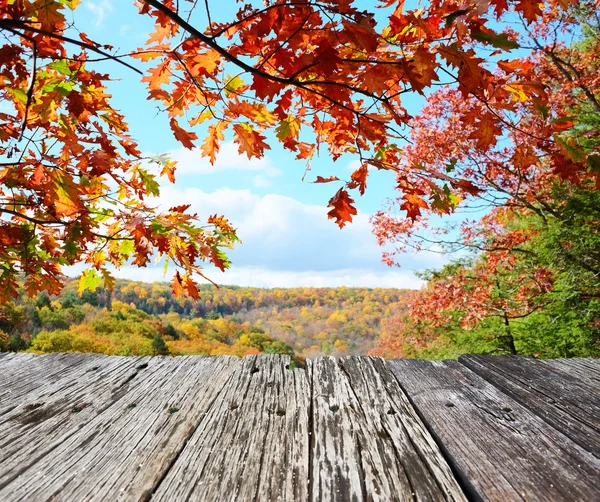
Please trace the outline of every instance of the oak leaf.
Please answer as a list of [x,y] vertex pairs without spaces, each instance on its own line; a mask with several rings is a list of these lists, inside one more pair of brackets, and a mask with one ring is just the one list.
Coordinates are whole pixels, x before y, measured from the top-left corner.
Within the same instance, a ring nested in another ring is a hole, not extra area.
[[352,222],[352,216],[357,214],[357,209],[353,206],[354,200],[349,195],[347,191],[342,188],[330,199],[328,206],[332,208],[328,213],[328,219],[335,219],[335,223],[342,229],[346,223]]
[[194,132],[189,132],[180,127],[177,122],[173,117],[170,121],[170,126],[173,132],[176,139],[181,142],[183,146],[189,149],[194,149],[195,147],[193,140],[197,140],[197,134]]

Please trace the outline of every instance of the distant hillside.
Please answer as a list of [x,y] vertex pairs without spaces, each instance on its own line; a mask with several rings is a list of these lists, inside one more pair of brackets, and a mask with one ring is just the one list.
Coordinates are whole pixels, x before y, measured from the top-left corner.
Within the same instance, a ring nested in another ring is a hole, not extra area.
[[22,350],[28,348],[43,352],[66,351],[81,351],[125,355],[171,354],[242,355],[253,353],[287,353],[305,357],[321,354],[363,354],[372,348],[379,334],[382,320],[403,310],[408,290],[374,288],[287,288],[266,289],[229,286],[201,288],[201,300],[177,299],[172,294],[168,283],[147,283],[119,280],[112,292],[102,289],[77,295],[76,281],[69,282],[59,297],[50,297],[43,293],[34,299],[23,298],[14,304],[0,306],[0,350]]

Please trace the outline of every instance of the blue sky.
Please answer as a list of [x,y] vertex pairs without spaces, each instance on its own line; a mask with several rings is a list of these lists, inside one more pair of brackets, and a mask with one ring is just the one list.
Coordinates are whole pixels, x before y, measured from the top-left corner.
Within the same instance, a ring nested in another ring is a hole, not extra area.
[[[197,152],[184,149],[174,139],[169,128],[167,116],[159,111],[154,103],[146,100],[146,88],[138,75],[114,63],[102,63],[102,69],[117,77],[110,87],[114,106],[126,115],[132,134],[146,153],[165,153],[179,161],[174,186],[165,179],[161,186],[161,202],[165,207],[187,203],[202,217],[217,213],[226,215],[238,229],[242,244],[229,253],[234,266],[225,273],[209,268],[206,274],[218,283],[265,287],[324,286],[350,286],[416,288],[422,284],[412,271],[440,266],[446,260],[435,252],[404,256],[401,269],[392,269],[380,262],[382,249],[377,246],[368,220],[371,214],[381,208],[384,198],[394,196],[395,177],[389,172],[373,172],[369,178],[367,192],[356,200],[359,215],[352,224],[341,230],[327,216],[327,201],[338,188],[332,184],[316,185],[309,182],[319,175],[333,175],[347,179],[357,162],[350,156],[334,162],[325,154],[312,162],[312,168],[303,181],[306,165],[294,159],[293,154],[284,151],[270,138],[271,149],[265,158],[251,161],[237,154],[237,147],[229,141],[224,144],[214,167]],[[114,0],[84,0],[74,13],[76,23],[94,40],[112,45],[125,52],[142,46],[152,28],[151,19],[138,15],[133,3]],[[162,265],[144,269],[126,266],[116,275],[139,280],[169,280],[171,271],[164,278]],[[230,0],[209,0],[213,20],[228,15],[230,19],[240,4]],[[420,96],[408,96],[405,107],[415,114],[424,102]]]

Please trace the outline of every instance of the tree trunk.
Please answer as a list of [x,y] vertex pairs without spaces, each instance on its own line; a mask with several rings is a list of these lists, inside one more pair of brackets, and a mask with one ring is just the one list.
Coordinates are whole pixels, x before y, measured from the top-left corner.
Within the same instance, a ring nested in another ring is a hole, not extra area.
[[516,355],[517,353],[515,345],[514,340],[510,327],[509,319],[507,315],[506,311],[503,312],[503,317],[505,329],[505,339],[511,354]]

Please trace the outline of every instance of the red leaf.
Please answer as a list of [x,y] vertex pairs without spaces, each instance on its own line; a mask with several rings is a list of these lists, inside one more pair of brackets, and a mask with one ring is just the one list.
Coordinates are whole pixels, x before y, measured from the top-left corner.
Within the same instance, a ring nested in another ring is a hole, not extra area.
[[352,222],[352,216],[357,214],[356,208],[352,205],[354,201],[349,195],[347,191],[341,188],[330,200],[328,206],[333,208],[328,213],[328,219],[335,219],[341,229],[348,222]]
[[476,195],[482,192],[482,190],[476,186],[470,181],[466,180],[460,180],[456,181],[453,181],[452,184],[455,188],[457,187],[471,195]]
[[336,176],[331,176],[327,178],[323,178],[322,176],[317,176],[315,181],[312,183],[327,183],[335,181],[339,181],[339,178],[335,177]]
[[192,206],[190,205],[192,204],[187,204],[183,205],[180,205],[172,207],[168,210],[171,212],[176,212],[183,213]]
[[368,174],[368,168],[366,163],[363,163],[360,168],[353,172],[351,176],[351,180],[358,184],[360,196],[364,194],[366,187],[366,181]]

